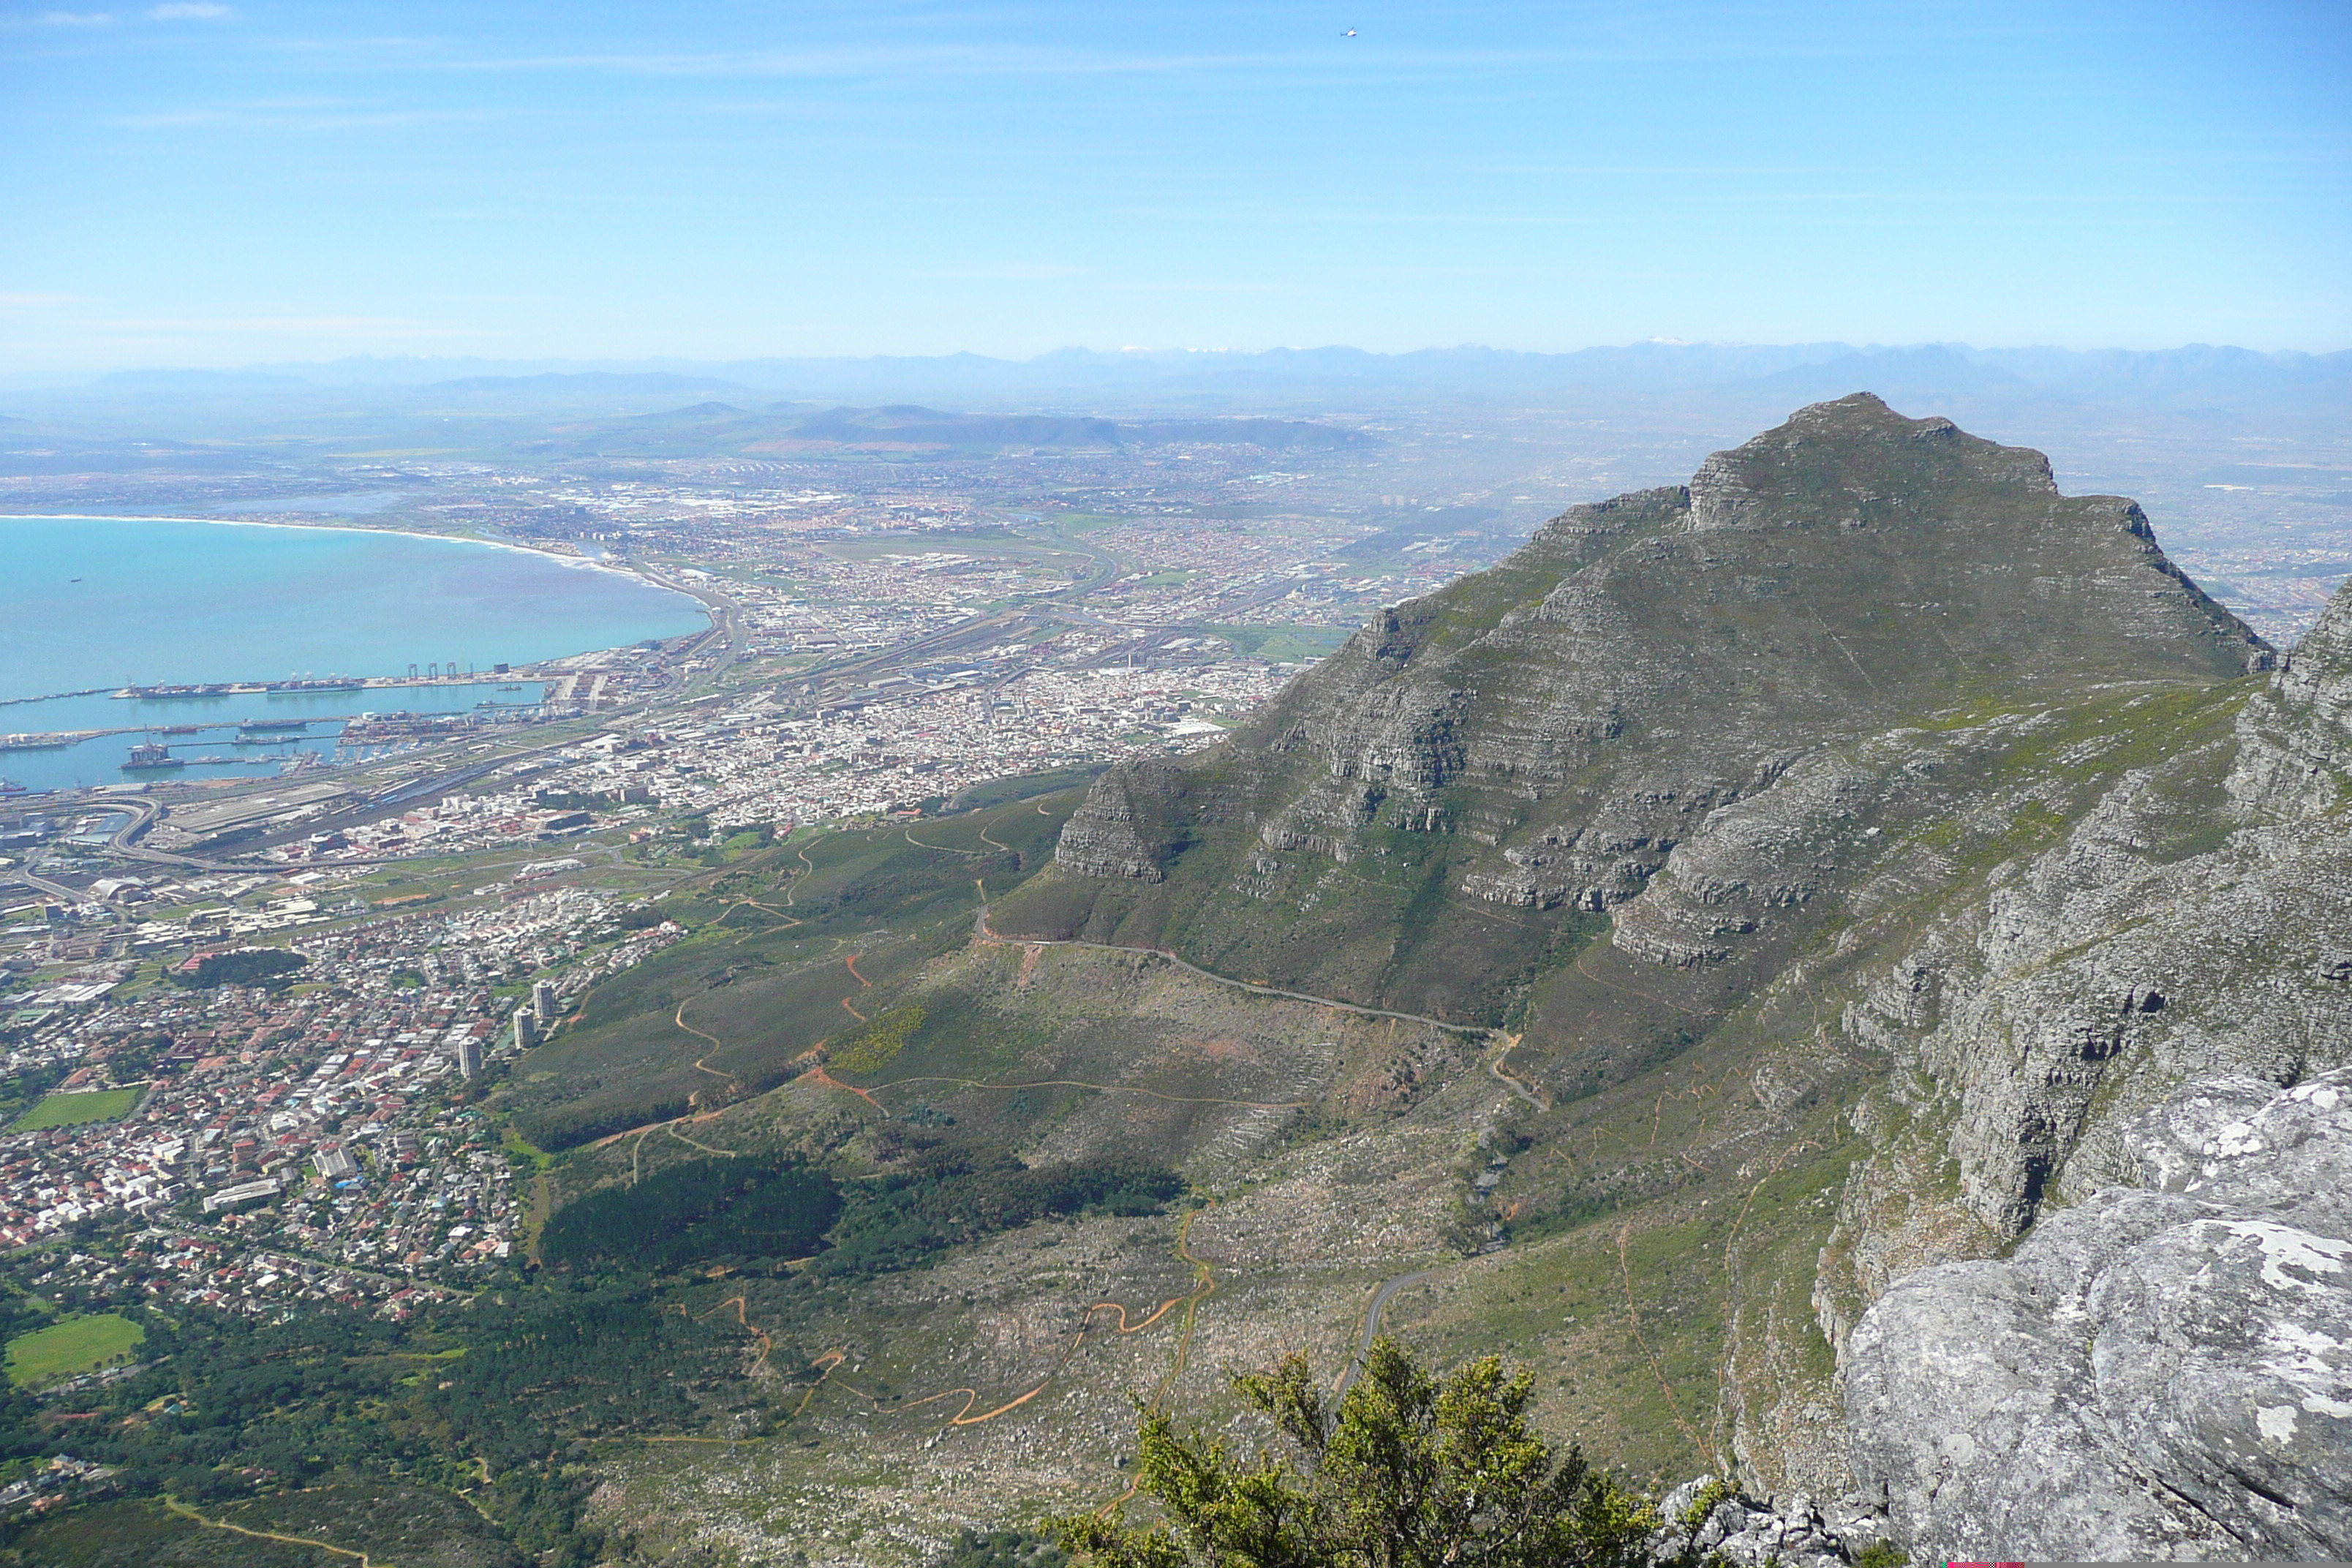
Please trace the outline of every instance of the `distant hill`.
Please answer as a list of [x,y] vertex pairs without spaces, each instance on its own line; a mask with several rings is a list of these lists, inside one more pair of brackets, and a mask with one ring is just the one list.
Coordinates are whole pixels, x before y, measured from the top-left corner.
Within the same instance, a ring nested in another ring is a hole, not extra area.
[[1370,444],[1360,432],[1313,422],[1255,418],[1154,421],[1129,424],[1087,416],[950,412],[918,405],[835,407],[814,413],[790,402],[751,410],[716,400],[656,413],[558,426],[547,437],[517,444],[520,450],[620,456],[848,454],[897,455],[985,455],[1013,449],[1118,449],[1134,446],[1233,444],[1262,447],[1332,449]]
[[1746,384],[1751,389],[1790,402],[1832,399],[1864,386],[1883,397],[1906,402],[1958,395],[2031,397],[2038,392],[2023,375],[1943,345],[1928,345],[1911,348],[1866,350],[1816,363],[1793,366]]
[[430,383],[419,389],[420,395],[497,395],[522,399],[547,395],[613,394],[628,395],[718,394],[757,396],[752,388],[712,377],[654,372],[637,373],[589,372],[582,373],[548,373],[521,376],[486,375]]

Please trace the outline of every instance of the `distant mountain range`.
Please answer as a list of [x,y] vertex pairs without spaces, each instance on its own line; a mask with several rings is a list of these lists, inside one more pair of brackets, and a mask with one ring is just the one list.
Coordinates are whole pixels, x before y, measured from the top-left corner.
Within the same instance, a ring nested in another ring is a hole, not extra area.
[[1133,446],[1242,444],[1271,449],[1327,449],[1371,445],[1370,438],[1354,431],[1311,422],[1261,418],[1160,420],[1128,423],[1087,416],[953,413],[915,405],[835,408],[813,414],[788,402],[752,411],[715,400],[659,413],[558,426],[541,440],[517,444],[521,450],[613,457],[646,457],[722,451],[755,456],[855,452],[927,454],[995,451],[1019,447],[1117,449]]
[[391,402],[454,400],[467,405],[638,404],[678,398],[748,403],[782,394],[811,401],[893,404],[929,399],[1052,401],[1058,395],[1122,395],[1214,405],[1309,395],[1406,394],[1494,397],[1581,393],[1753,392],[1784,399],[1835,395],[1865,384],[1890,396],[1972,395],[2142,404],[2170,408],[2352,398],[2352,353],[2265,353],[2208,344],[2158,351],[1976,348],[1966,345],[1860,346],[1839,342],[1753,345],[1651,342],[1555,354],[1469,347],[1387,354],[1339,346],[1257,352],[1063,350],[1020,361],[975,355],[689,361],[578,362],[352,358],[320,363],[263,365],[231,371],[127,370],[87,379],[13,377],[19,394],[37,387],[106,398],[168,398],[200,393],[275,398],[330,388],[374,394]]

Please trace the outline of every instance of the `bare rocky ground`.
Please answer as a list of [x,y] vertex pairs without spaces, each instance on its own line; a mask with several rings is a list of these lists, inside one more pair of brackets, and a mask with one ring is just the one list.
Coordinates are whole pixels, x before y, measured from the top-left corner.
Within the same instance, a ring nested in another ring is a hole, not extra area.
[[[989,944],[933,966],[933,988],[999,978],[1049,1016],[1140,1004],[1185,1038],[1215,1042],[1213,1072],[1199,1076],[1194,1047],[1130,1066],[1129,1079],[1249,1098],[1271,1081],[1264,1052],[1288,1040],[1295,1093],[1389,1081],[1399,1058],[1450,1064],[1451,1080],[1352,1131],[1291,1143],[1287,1123],[1322,1100],[1276,1115],[1241,1105],[1187,1125],[1198,1205],[1142,1220],[1103,1217],[1035,1226],[961,1250],[938,1266],[872,1280],[810,1349],[844,1355],[782,1436],[752,1444],[660,1444],[617,1461],[598,1502],[656,1552],[707,1552],[714,1561],[871,1563],[919,1561],[959,1524],[1030,1523],[1043,1512],[1105,1503],[1122,1493],[1139,1400],[1218,1423],[1232,1418],[1223,1376],[1304,1349],[1336,1377],[1353,1353],[1366,1304],[1380,1279],[1420,1267],[1458,1265],[1481,1234],[1463,1173],[1482,1162],[1477,1137],[1512,1100],[1505,1083],[1476,1069],[1475,1048],[1444,1035],[1236,994],[1160,963],[1136,964],[1129,955],[1053,949],[1024,967],[1023,949]],[[1168,1131],[1116,1093],[1075,1098],[1033,1145],[1059,1154]],[[770,1119],[811,1129],[824,1126],[843,1091],[803,1083],[696,1128],[697,1139],[724,1146],[733,1124]],[[1008,1066],[1066,1074],[1079,1071],[1066,1055]]]

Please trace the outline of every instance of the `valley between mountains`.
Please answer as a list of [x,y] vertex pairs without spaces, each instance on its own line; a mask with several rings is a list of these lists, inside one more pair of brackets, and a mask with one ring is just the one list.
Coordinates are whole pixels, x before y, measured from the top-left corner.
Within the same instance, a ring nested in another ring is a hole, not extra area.
[[[664,1563],[918,1563],[964,1525],[1013,1525],[1124,1496],[1137,1402],[1220,1428],[1238,1420],[1223,1376],[1302,1350],[1333,1384],[1379,1322],[1442,1363],[1496,1351],[1538,1373],[1540,1424],[1649,1485],[1724,1473],[1759,1495],[1807,1495],[1915,1553],[2222,1557],[2352,1554],[2352,1226],[2313,1190],[2341,1167],[2352,1114],[2328,1076],[2352,1059],[2352,598],[2283,655],[2172,566],[2131,500],[2060,495],[2045,460],[1859,395],[1807,408],[1670,488],[1569,510],[1504,563],[1385,613],[1210,751],[1120,764],[1091,786],[925,821],[803,836],[665,903],[694,936],[598,988],[572,1026],[520,1061],[495,1103],[542,1151],[545,1270],[591,1272],[585,1220],[743,1160],[826,1172],[842,1216],[807,1258],[744,1243],[664,1265],[663,1310],[736,1335],[729,1371],[690,1378],[694,1423],[594,1445],[593,1512]],[[2050,1274],[2055,1226],[2080,1277]]]

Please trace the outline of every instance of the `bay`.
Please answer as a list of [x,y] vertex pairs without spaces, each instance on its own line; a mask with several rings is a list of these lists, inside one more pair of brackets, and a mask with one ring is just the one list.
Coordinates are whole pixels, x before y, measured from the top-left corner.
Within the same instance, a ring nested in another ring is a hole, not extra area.
[[[280,679],[292,676],[396,676],[432,661],[481,671],[695,632],[709,625],[697,601],[624,573],[509,547],[378,531],[179,520],[84,517],[0,517],[0,700],[130,685]],[[36,729],[15,710],[0,708],[0,728]]]

